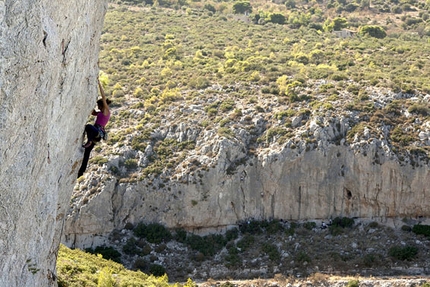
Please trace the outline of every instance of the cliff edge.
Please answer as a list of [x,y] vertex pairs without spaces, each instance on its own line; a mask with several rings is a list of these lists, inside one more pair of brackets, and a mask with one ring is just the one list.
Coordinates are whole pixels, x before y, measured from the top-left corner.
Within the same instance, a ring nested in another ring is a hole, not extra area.
[[0,286],[56,286],[55,265],[62,227],[82,155],[80,148],[83,126],[97,98],[97,63],[99,48],[99,40],[107,5],[106,1],[79,0],[67,1],[51,1],[36,0],[32,1],[0,1],[0,169],[0,245],[2,249],[0,257]]

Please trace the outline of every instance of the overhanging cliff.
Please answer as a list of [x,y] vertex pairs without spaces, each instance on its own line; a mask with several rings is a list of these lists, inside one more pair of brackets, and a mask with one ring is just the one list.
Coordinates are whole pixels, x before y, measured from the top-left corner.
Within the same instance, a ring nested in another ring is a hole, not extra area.
[[29,1],[0,1],[0,170],[0,245],[2,249],[0,257],[0,286],[56,286],[55,273],[55,264],[63,223],[82,155],[80,147],[83,126],[97,96],[97,86],[99,39],[108,2],[87,0],[58,1],[33,0]]

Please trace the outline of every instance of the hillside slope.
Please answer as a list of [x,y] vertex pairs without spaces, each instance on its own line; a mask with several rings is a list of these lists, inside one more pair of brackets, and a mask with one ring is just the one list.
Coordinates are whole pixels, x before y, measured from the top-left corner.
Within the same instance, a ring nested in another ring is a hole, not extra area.
[[[111,5],[103,32],[100,66],[110,81],[107,90],[114,100],[113,117],[109,125],[110,139],[96,148],[89,171],[77,182],[63,240],[67,245],[82,248],[110,244],[108,237],[128,224],[156,222],[171,228],[180,228],[200,234],[226,230],[248,219],[314,220],[318,222],[339,216],[356,217],[381,223],[394,222],[393,227],[399,229],[403,218],[425,223],[429,214],[429,189],[428,147],[429,143],[428,68],[425,64],[430,55],[428,36],[419,31],[420,20],[414,24],[407,17],[425,17],[424,3],[419,3],[401,15],[369,9],[364,12],[333,14],[333,9],[319,14],[307,7],[291,9],[279,8],[290,20],[284,25],[269,23],[273,14],[259,13],[261,21],[253,22],[255,17],[188,7],[177,9],[119,6]],[[343,23],[344,18],[348,24],[344,26],[359,32],[354,37],[343,38],[330,31],[330,24]],[[364,34],[362,27],[376,26],[387,32],[380,38]]]

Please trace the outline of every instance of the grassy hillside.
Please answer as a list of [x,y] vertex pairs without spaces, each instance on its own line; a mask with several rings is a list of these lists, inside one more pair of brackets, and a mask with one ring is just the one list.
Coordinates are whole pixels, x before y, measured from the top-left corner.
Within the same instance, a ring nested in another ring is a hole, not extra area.
[[101,255],[95,255],[76,249],[73,250],[61,245],[59,251],[57,263],[58,287],[89,287],[93,286],[104,287],[143,287],[147,286],[166,287],[170,286],[179,287],[193,287],[196,285],[190,280],[185,284],[169,284],[167,275],[156,277],[151,275],[147,275],[139,271],[132,271],[128,270],[119,264],[110,260],[103,259]]
[[[178,165],[190,151],[199,152],[195,142],[180,142],[153,137],[154,132],[161,128],[177,128],[182,122],[195,131],[211,130],[222,136],[235,138],[240,128],[250,134],[249,153],[256,153],[274,142],[282,145],[296,133],[290,119],[299,115],[325,116],[333,112],[338,116],[354,114],[354,126],[345,137],[349,143],[366,128],[371,131],[371,136],[387,138],[394,151],[427,155],[427,146],[418,141],[418,132],[406,124],[416,119],[425,123],[429,112],[428,102],[421,99],[430,89],[428,78],[430,68],[427,64],[430,54],[428,15],[428,6],[425,1],[372,1],[371,6],[362,1],[288,1],[282,4],[259,2],[186,2],[182,3],[158,2],[151,6],[138,1],[118,1],[111,5],[107,14],[101,41],[100,66],[107,84],[106,90],[114,101],[114,114],[109,125],[110,134],[109,147],[129,146],[136,151],[144,151],[149,143],[154,147],[155,156],[142,166],[133,159],[124,164],[132,173],[120,177],[136,180],[149,174],[159,174]],[[264,131],[257,130],[251,121],[258,116],[264,117],[268,124]],[[357,32],[354,37],[342,38],[332,32],[338,29],[346,29]],[[381,93],[387,95],[405,95],[381,104],[378,98]],[[236,4],[242,3],[251,13],[247,16],[237,11],[244,8]],[[389,125],[389,134],[381,134],[381,125]],[[102,157],[94,157],[93,162],[102,164],[107,161]],[[103,151],[104,156],[114,152],[111,147]],[[203,113],[196,113],[192,107],[203,108]]]
[[[100,66],[107,93],[113,100],[113,115],[108,126],[110,138],[106,144],[96,146],[89,169],[95,170],[110,160],[113,155],[122,157],[119,165],[125,172],[113,165],[107,171],[122,182],[130,182],[163,174],[163,179],[175,181],[175,170],[188,169],[188,173],[209,168],[194,159],[204,153],[196,140],[177,140],[173,137],[163,137],[168,129],[176,133],[182,125],[196,134],[207,132],[233,140],[242,140],[241,136],[246,133],[247,155],[251,156],[277,145],[281,146],[292,139],[305,142],[314,149],[316,138],[304,131],[311,117],[320,119],[317,123],[322,126],[335,117],[349,117],[351,128],[343,138],[350,145],[366,133],[368,137],[384,140],[391,151],[408,156],[416,154],[428,159],[429,148],[419,138],[419,130],[425,130],[430,110],[428,105],[430,44],[428,1],[307,1],[239,2],[123,0],[112,2],[107,13],[101,41]],[[173,256],[175,249],[163,243],[151,247],[154,252],[148,262],[137,259],[133,255],[145,253],[133,237],[121,238],[126,244],[117,247],[126,253],[123,259],[137,269],[136,263],[147,263],[155,258],[165,258],[167,272],[181,279],[195,269],[200,279],[215,263],[220,269],[227,268],[233,275],[241,268],[257,268],[259,263],[269,264],[267,277],[278,272],[300,274],[311,261],[322,270],[357,273],[357,268],[374,268],[377,274],[386,274],[375,269],[403,265],[406,269],[415,266],[427,268],[428,238],[414,237],[409,231],[399,232],[370,223],[338,234],[315,233],[305,226],[263,234],[246,230],[240,240],[223,245],[216,262],[205,257],[206,250],[199,250]],[[60,286],[80,286],[77,280],[86,280],[95,286],[100,278],[117,278],[124,270],[110,262],[100,267],[72,267],[77,259],[61,252],[59,266]],[[72,203],[83,197],[83,204],[102,188],[88,183],[81,177]],[[391,249],[403,252],[404,242],[413,247],[419,245],[417,257],[404,259],[389,254]],[[154,153],[143,162],[129,150],[143,152],[150,145]],[[158,280],[156,284],[165,284],[164,279],[156,279],[140,273],[130,273],[131,278]],[[290,252],[280,271],[278,248]],[[340,38],[332,30],[353,30],[354,37]],[[253,121],[259,117],[268,122],[261,130]],[[293,246],[294,241],[284,241],[286,236],[297,240],[303,246],[300,250]],[[193,243],[205,241],[199,237],[189,235]],[[302,121],[293,125],[292,119],[301,115]],[[79,268],[90,271],[77,276]],[[331,143],[338,145],[341,139],[333,138]],[[209,151],[204,156],[213,157]],[[211,246],[204,242],[201,247]],[[195,157],[185,162],[190,155]]]

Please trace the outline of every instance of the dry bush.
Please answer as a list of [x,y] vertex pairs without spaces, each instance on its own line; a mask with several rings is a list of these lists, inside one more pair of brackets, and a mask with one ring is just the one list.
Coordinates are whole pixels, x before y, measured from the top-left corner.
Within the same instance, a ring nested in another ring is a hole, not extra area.
[[317,272],[308,277],[308,278],[313,284],[322,283],[327,283],[328,278],[329,280],[329,275],[328,275],[321,273]]

